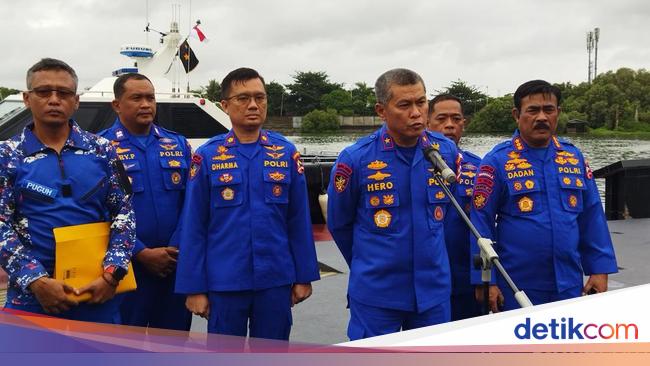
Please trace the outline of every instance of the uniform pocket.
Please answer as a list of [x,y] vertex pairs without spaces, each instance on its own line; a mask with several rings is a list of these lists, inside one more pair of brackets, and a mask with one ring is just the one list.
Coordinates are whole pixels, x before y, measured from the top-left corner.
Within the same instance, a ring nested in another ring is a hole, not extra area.
[[138,160],[123,160],[122,163],[129,178],[130,182],[132,186],[132,189],[135,193],[144,191],[143,176],[142,169]]
[[570,212],[579,213],[583,211],[583,190],[586,190],[584,179],[582,176],[560,175],[558,177],[560,181],[560,200],[562,201],[562,205],[565,210]]
[[221,172],[211,174],[211,181],[213,201],[215,207],[228,207],[241,205],[243,201],[242,182],[241,172],[237,171],[223,171]]
[[99,181],[89,190],[82,195],[81,197],[81,201],[84,201],[91,198],[105,186],[105,177],[101,177]]
[[437,185],[431,185],[427,187],[427,193],[429,205],[427,205],[427,210],[428,224],[430,229],[436,229],[440,228],[444,220],[450,199],[443,189],[443,188]]
[[263,169],[264,177],[264,194],[266,203],[283,204],[288,204],[289,200],[289,186],[291,179],[289,170],[285,169]]
[[161,158],[160,161],[162,169],[162,176],[164,184],[165,189],[170,190],[181,190],[185,188],[186,181],[187,177],[187,164],[185,160],[181,159],[165,159]]
[[540,193],[541,189],[539,182],[536,179],[528,178],[522,179],[514,179],[507,182],[509,194],[511,198],[510,203],[510,209],[512,214],[518,216],[532,215],[538,213],[541,209]]

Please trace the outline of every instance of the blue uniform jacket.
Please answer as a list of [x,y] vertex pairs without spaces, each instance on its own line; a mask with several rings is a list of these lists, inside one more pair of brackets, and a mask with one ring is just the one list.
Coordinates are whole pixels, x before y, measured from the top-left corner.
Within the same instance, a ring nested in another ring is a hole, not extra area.
[[60,154],[42,144],[32,132],[33,123],[26,127],[22,133],[0,144],[0,265],[9,275],[8,302],[21,305],[39,304],[28,287],[36,279],[53,274],[55,245],[52,228],[105,221],[112,222],[110,240],[103,265],[117,265],[127,270],[135,240],[135,220],[130,197],[125,192],[120,182],[119,163],[115,150],[107,140],[81,130],[74,121],[70,121],[71,132]]
[[[467,225],[454,207],[450,205],[444,222],[445,234],[445,241],[450,261],[452,284],[452,294],[474,293],[474,287],[470,282],[470,244],[469,239],[471,234]],[[470,211],[474,180],[480,164],[481,158],[467,151],[460,150],[462,157],[456,187],[453,192],[455,198],[468,216]]]
[[142,145],[139,140],[131,135],[117,118],[112,128],[102,131],[99,135],[111,140],[117,151],[119,158],[125,167],[133,188],[133,202],[136,218],[137,239],[133,254],[135,255],[145,248],[152,248],[166,246],[173,246],[178,247],[180,227],[179,219],[183,204],[185,187],[190,165],[191,149],[185,138],[178,134],[158,126],[153,125],[150,132],[153,137],[147,146]]
[[[448,258],[444,240],[443,222],[449,199],[435,182],[432,173],[432,165],[425,159],[421,148],[417,148],[412,163],[407,161],[398,151],[385,126],[342,151],[333,170],[328,191],[328,228],[350,268],[348,295],[361,303],[382,308],[421,312],[450,299],[450,275]],[[438,133],[424,132],[417,143],[423,148],[432,144],[438,147],[441,154],[452,169],[456,167],[457,148],[453,142]]]
[[213,291],[227,291],[258,290],[298,283],[307,283],[319,279],[319,274],[308,206],[306,182],[301,157],[293,145],[281,135],[262,129],[252,157],[244,155],[234,132],[214,137],[199,148],[193,156],[182,219],[185,224],[182,233],[177,273],[176,292],[191,294]]
[[[496,250],[505,269],[519,288],[556,292],[560,292],[583,285],[583,275],[617,273],[617,263],[598,191],[591,170],[577,147],[570,143],[553,137],[543,161],[532,153],[516,131],[512,139],[499,144],[483,158],[475,183],[471,219],[481,235],[496,241]],[[480,283],[480,271],[474,270],[472,274],[472,283]],[[472,238],[473,254],[478,252],[476,241]],[[500,276],[497,282],[502,285]]]

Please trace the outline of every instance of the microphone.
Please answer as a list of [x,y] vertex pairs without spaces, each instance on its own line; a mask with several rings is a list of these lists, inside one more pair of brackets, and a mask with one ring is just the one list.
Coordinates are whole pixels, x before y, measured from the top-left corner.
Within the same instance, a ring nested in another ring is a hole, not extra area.
[[440,154],[438,150],[434,149],[431,145],[423,149],[424,157],[433,164],[435,170],[440,173],[440,174],[445,181],[450,184],[456,182],[456,177],[452,169],[449,168]]

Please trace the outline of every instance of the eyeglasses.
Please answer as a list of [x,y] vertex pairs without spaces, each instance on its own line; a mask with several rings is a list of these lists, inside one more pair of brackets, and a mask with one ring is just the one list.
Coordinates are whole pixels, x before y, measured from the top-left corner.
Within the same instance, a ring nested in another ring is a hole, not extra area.
[[57,95],[60,99],[68,99],[72,98],[76,96],[76,92],[68,89],[64,89],[48,88],[45,87],[41,88],[35,88],[27,91],[30,93],[33,93],[40,98],[50,98],[55,91]]
[[250,104],[251,100],[254,99],[256,104],[261,105],[265,105],[267,102],[267,95],[261,93],[253,95],[245,94],[239,94],[225,99],[228,100],[234,100],[235,103],[242,106]]

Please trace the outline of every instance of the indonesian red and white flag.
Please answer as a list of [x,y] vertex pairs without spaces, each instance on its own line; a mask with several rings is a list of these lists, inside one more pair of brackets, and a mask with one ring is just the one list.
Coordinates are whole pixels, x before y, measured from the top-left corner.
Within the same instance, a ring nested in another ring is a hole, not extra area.
[[203,32],[198,28],[198,24],[192,28],[191,36],[198,39],[200,42],[207,41],[207,38]]

